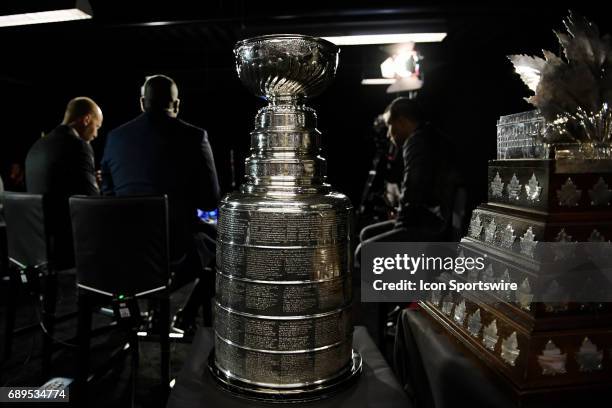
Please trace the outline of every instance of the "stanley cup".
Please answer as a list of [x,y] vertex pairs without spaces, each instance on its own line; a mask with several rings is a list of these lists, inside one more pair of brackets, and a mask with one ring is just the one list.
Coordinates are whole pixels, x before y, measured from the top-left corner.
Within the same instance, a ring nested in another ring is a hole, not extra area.
[[326,180],[325,160],[320,155],[320,134],[316,127],[316,112],[304,105],[306,99],[320,94],[333,80],[338,62],[339,49],[334,45],[321,39],[298,35],[273,35],[248,39],[237,43],[234,50],[238,75],[245,86],[258,96],[264,97],[269,103],[256,114],[255,128],[251,133],[251,155],[246,160],[245,182],[238,191],[224,197],[219,209],[217,257],[216,294],[214,310],[215,349],[209,359],[209,368],[221,385],[237,394],[258,399],[305,400],[323,397],[354,380],[361,370],[361,358],[352,348],[350,243],[352,206],[346,196],[332,191]]

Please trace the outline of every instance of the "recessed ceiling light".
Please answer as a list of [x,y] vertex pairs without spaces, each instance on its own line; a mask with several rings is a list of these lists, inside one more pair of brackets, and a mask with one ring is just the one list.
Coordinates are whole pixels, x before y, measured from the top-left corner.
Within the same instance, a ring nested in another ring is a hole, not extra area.
[[66,8],[54,10],[39,10],[17,14],[7,15],[0,15],[0,27],[17,26],[50,23],[55,22],[79,20],[92,18],[93,14],[90,3],[86,0],[71,1],[70,8]]
[[368,78],[366,79],[362,79],[361,84],[362,85],[388,85],[392,84],[397,80],[393,78]]
[[446,33],[441,32],[439,33],[420,33],[386,34],[362,35],[338,36],[334,36],[322,37],[322,38],[340,46],[345,45],[360,45],[383,44],[390,44],[412,42],[416,43],[431,42],[441,42],[446,37]]

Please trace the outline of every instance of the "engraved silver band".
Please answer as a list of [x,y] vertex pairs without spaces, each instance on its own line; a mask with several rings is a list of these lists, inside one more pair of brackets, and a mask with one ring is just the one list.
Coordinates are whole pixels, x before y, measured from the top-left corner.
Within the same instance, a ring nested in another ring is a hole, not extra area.
[[258,319],[273,320],[302,320],[316,318],[320,318],[342,313],[343,312],[351,307],[351,304],[347,304],[339,308],[332,311],[322,313],[314,314],[303,315],[289,316],[278,316],[258,315],[240,311],[221,305],[218,301],[215,300],[215,306],[216,306],[230,313],[246,317]]
[[327,279],[315,280],[282,281],[260,280],[256,280],[248,278],[238,277],[234,275],[229,275],[221,272],[220,268],[217,268],[216,273],[222,277],[227,279],[245,282],[250,283],[262,284],[281,285],[291,285],[310,284],[323,283],[348,280],[348,275],[343,275]]
[[215,330],[215,336],[220,340],[233,347],[234,347],[250,351],[268,354],[288,355],[297,354],[302,354],[320,351],[329,349],[340,346],[346,343],[351,341],[352,336],[340,341],[336,342],[332,344],[310,349],[294,350],[271,350],[259,349],[241,345],[231,341],[223,337]]

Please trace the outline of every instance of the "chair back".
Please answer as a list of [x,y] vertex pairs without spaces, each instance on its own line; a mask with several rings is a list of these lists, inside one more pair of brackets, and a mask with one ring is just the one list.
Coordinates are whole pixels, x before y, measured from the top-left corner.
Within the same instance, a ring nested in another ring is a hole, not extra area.
[[6,226],[7,252],[10,262],[22,268],[31,267],[39,267],[45,265],[49,262],[49,240],[45,220],[45,208],[43,195],[38,194],[11,192],[4,191],[2,195],[3,209]]
[[168,223],[167,196],[148,196],[96,197],[74,196],[69,200],[72,223],[78,286],[84,289],[115,297],[120,295],[129,296],[139,296],[162,290],[167,288],[169,277]]

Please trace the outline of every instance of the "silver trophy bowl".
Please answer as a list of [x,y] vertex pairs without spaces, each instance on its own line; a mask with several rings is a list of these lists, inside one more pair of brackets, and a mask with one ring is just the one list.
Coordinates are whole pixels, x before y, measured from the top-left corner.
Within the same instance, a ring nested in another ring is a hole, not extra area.
[[309,98],[319,95],[332,81],[335,75],[339,56],[339,47],[323,39],[300,35],[286,34],[284,35],[271,35],[256,37],[238,42],[234,49],[238,76],[246,87],[257,96],[261,96],[272,102],[295,99]]
[[239,42],[234,49],[238,74],[242,82],[256,95],[267,99],[269,104],[259,110],[251,136],[251,154],[245,161],[245,179],[239,190],[224,197],[219,207],[214,316],[215,351],[209,357],[209,371],[221,386],[237,395],[260,400],[291,401],[323,398],[353,382],[361,371],[361,357],[352,348],[351,304],[352,300],[350,237],[353,207],[347,197],[332,190],[326,182],[325,160],[320,155],[320,133],[316,128],[316,112],[303,104],[305,99],[321,93],[333,79],[338,61],[338,47],[326,41],[301,35],[261,36]]

